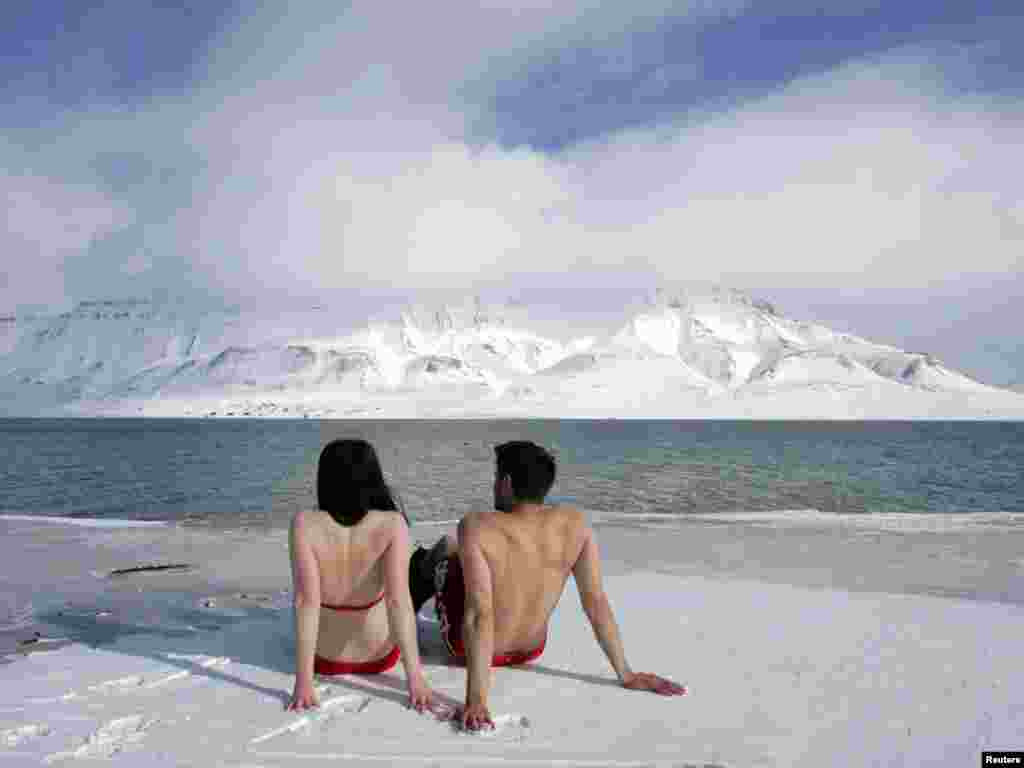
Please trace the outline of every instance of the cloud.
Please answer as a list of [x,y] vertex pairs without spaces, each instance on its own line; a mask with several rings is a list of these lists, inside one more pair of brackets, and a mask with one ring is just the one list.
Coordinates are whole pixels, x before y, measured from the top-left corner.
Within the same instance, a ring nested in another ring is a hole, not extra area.
[[[500,145],[491,129],[503,119],[546,119],[497,114],[491,97],[499,85],[526,80],[534,62],[582,44],[607,50],[624,77],[633,65],[630,32],[668,17],[694,24],[743,12],[746,2],[695,2],[683,10],[666,0],[635,8],[595,2],[404,5],[400,24],[388,4],[354,4],[339,15],[333,3],[273,7],[238,19],[204,52],[196,86],[183,96],[166,95],[131,110],[69,113],[52,130],[29,176],[50,179],[35,199],[34,233],[21,233],[18,248],[36,247],[49,268],[15,272],[17,286],[57,285],[45,276],[70,259],[81,260],[68,294],[100,294],[126,266],[135,274],[131,287],[173,285],[250,303],[384,290],[418,296],[436,292],[469,291],[505,280],[525,286],[543,276],[573,284],[559,275],[642,273],[673,279],[723,280],[743,286],[916,285],[951,279],[961,272],[1021,272],[1024,161],[1016,147],[1024,112],[1020,100],[958,92],[949,86],[948,69],[971,67],[977,48],[910,48],[858,61],[699,113],[612,134],[553,153]],[[78,240],[44,221],[73,197]],[[106,175],[97,170],[113,152],[129,158]]]
[[[179,239],[187,245],[199,270],[224,291],[246,297],[268,292],[322,295],[368,285],[393,286],[413,294],[526,271],[565,269],[565,260],[537,247],[536,233],[572,206],[573,191],[562,160],[531,151],[499,148],[480,133],[492,119],[490,97],[496,82],[519,77],[532,61],[575,40],[624,35],[624,27],[651,22],[669,12],[670,2],[650,2],[627,13],[592,1],[555,4],[467,3],[403,6],[402,24],[395,26],[393,8],[368,5],[341,15],[317,5],[283,11],[277,9],[241,19],[210,54],[207,81],[195,100],[202,109],[189,128],[190,142],[207,160],[189,209],[180,216]],[[672,12],[702,18],[736,11],[740,2],[723,0]]]
[[0,305],[11,310],[20,306],[60,304],[66,300],[64,273],[68,260],[74,258],[88,258],[89,247],[101,238],[126,226],[131,222],[131,211],[111,200],[99,190],[88,186],[71,184],[41,176],[0,173],[0,200],[5,211],[5,225],[0,231],[0,253],[4,254],[5,277],[0,288]]
[[780,93],[709,118],[680,126],[666,138],[635,131],[573,152],[580,165],[588,167],[593,194],[583,206],[584,218],[590,205],[600,214],[589,218],[591,227],[610,222],[620,246],[648,254],[657,272],[671,276],[758,275],[799,282],[854,281],[863,286],[910,285],[949,278],[961,272],[996,273],[1020,271],[1024,222],[1021,218],[1023,156],[1013,148],[1024,125],[1024,104],[993,104],[943,91],[942,84],[926,74],[934,61],[928,51],[913,51],[853,64],[828,74],[793,83]]
[[951,92],[933,72],[943,63],[936,51],[912,49],[853,63],[825,74],[796,81],[776,93],[715,114],[618,134],[555,154],[454,140],[414,109],[375,121],[364,116],[311,119],[292,106],[218,116],[230,130],[216,136],[232,159],[214,172],[208,196],[197,201],[193,236],[213,257],[203,263],[227,290],[233,282],[242,293],[259,292],[261,286],[313,294],[389,283],[411,292],[471,287],[482,280],[599,269],[643,270],[672,279],[760,280],[811,285],[854,282],[866,287],[945,280],[961,272],[995,273],[1020,271],[1024,161],[1014,147],[1024,125],[1021,104],[993,102]]

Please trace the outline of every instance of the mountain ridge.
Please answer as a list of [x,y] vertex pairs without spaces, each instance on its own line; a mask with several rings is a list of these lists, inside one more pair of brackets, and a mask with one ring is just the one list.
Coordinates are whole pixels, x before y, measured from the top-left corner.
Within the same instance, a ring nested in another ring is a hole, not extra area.
[[[608,330],[575,334],[562,318],[562,341],[540,331],[529,306],[518,303],[484,303],[477,297],[440,305],[409,305],[391,319],[371,321],[357,328],[339,328],[322,306],[278,314],[235,308],[205,311],[140,299],[84,301],[70,311],[47,317],[3,318],[0,324],[0,408],[9,415],[38,415],[43,413],[177,415],[257,415],[544,416],[564,414],[599,418],[651,414],[672,418],[710,417],[777,418],[803,413],[812,418],[1022,418],[1024,396],[984,384],[949,367],[931,354],[912,352],[783,316],[773,304],[726,287],[661,286]],[[795,401],[805,394],[810,411]]]

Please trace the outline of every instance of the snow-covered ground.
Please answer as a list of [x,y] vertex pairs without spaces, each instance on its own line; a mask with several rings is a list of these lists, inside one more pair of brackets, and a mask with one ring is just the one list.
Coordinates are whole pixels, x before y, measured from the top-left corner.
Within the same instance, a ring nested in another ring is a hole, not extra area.
[[411,307],[396,317],[353,329],[340,327],[323,306],[281,314],[256,309],[204,311],[140,301],[86,302],[56,317],[5,317],[0,325],[0,412],[7,415],[74,414],[78,415],[356,417],[496,417],[886,419],[1024,418],[1024,395],[977,382],[926,353],[907,351],[782,316],[772,306],[728,289],[664,289],[618,324],[601,332],[572,326],[573,317],[539,319],[527,306],[486,306],[475,300],[440,307]]
[[[420,653],[439,704],[435,717],[407,711],[402,667],[380,675],[318,678],[321,709],[299,715],[283,710],[295,677],[286,532],[203,531],[181,527],[102,529],[0,518],[0,555],[10,568],[8,615],[0,613],[19,649],[0,668],[0,764],[23,766],[94,764],[137,766],[355,765],[560,766],[925,766],[976,765],[983,750],[1020,750],[1024,676],[1018,645],[1024,622],[1020,586],[1020,526],[1007,524],[1000,530],[918,530],[873,526],[882,516],[800,515],[775,513],[770,529],[736,520],[704,525],[685,520],[648,521],[657,530],[637,529],[631,515],[599,524],[606,589],[621,627],[627,656],[634,669],[659,673],[688,686],[688,695],[669,699],[621,689],[592,635],[571,579],[552,617],[547,650],[533,665],[494,670],[490,702],[497,729],[479,737],[460,733],[444,718],[464,698],[465,670],[448,664],[428,602],[418,620]],[[110,568],[187,561],[193,569],[110,578]],[[940,595],[955,588],[979,592],[972,600]],[[413,534],[432,541],[443,529],[427,528]],[[928,567],[903,568],[908,557]]]

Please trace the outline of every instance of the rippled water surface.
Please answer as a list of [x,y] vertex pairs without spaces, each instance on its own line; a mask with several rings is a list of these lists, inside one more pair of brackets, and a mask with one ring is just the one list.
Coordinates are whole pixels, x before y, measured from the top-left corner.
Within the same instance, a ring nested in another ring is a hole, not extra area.
[[552,498],[610,512],[675,514],[813,509],[847,513],[1024,512],[1024,424],[981,422],[863,422],[857,423],[698,421],[324,421],[308,420],[0,419],[0,513],[181,521],[212,526],[285,525],[294,510],[315,505],[315,470],[319,452],[326,440],[346,436],[365,437],[377,447],[386,474],[415,520],[447,520],[491,503],[494,444],[513,439],[531,439],[552,449],[560,465]]

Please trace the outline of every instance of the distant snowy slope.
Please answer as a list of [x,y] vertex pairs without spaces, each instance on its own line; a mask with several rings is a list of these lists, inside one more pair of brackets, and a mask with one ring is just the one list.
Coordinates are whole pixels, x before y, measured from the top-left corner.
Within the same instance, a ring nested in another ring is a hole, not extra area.
[[474,299],[445,306],[412,306],[394,318],[355,329],[341,327],[322,306],[282,314],[243,309],[207,311],[141,301],[86,302],[57,317],[0,317],[0,410],[12,416],[62,412],[176,415],[583,416],[890,418],[1024,417],[1024,396],[977,382],[925,353],[913,353],[781,316],[772,305],[722,287],[685,285],[661,289],[616,327],[596,333],[591,327],[574,333],[571,315],[555,321],[521,305],[486,305]]

